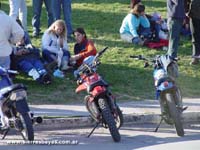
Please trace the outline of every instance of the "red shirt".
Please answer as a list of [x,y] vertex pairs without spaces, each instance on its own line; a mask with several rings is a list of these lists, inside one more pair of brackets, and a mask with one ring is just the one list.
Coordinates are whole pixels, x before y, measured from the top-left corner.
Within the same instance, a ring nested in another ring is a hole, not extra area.
[[80,66],[85,58],[92,55],[95,56],[97,52],[96,47],[95,49],[94,43],[90,40],[85,39],[85,40],[80,43],[75,44],[74,49],[74,53],[77,54],[81,55],[81,58],[77,60],[76,64],[78,65],[76,66]]

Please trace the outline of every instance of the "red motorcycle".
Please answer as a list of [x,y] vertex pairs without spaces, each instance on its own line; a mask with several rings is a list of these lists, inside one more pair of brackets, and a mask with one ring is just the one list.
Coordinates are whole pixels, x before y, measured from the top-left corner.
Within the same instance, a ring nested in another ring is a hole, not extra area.
[[96,125],[93,129],[88,136],[89,137],[100,123],[103,127],[108,128],[111,134],[113,139],[116,142],[118,142],[122,139],[118,130],[122,126],[123,122],[123,116],[121,111],[119,107],[116,103],[116,100],[108,88],[109,85],[106,82],[96,71],[97,71],[97,67],[100,63],[99,58],[107,49],[109,47],[106,47],[95,55],[96,56],[90,56],[85,59],[83,63],[74,73],[75,77],[77,78],[77,82],[78,86],[76,90],[76,94],[82,91],[87,91],[88,95],[86,96],[85,97],[85,101],[86,107],[89,112],[90,113],[92,118],[96,121]]

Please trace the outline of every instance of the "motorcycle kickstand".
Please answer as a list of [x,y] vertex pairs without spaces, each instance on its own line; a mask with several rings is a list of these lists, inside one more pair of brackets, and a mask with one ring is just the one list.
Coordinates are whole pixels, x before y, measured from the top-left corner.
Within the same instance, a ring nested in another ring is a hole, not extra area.
[[92,130],[87,137],[89,138],[96,128],[98,127],[99,123],[100,122],[96,123],[96,124]]
[[22,132],[20,132],[21,136],[22,136],[23,140],[27,140],[26,139]]
[[3,134],[2,140],[5,138],[8,133],[10,129],[8,129],[4,131]]
[[154,131],[155,132],[157,132],[159,127],[160,127],[161,124],[164,119],[162,118],[164,117],[162,117],[159,123]]

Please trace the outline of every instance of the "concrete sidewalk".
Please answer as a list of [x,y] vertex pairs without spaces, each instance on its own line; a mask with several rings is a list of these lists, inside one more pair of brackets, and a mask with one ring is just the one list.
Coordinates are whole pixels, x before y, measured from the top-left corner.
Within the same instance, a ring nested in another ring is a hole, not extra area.
[[[88,112],[85,107],[84,103],[80,104],[71,105],[32,105],[31,104],[30,109],[34,112],[35,116],[41,116],[45,118],[43,123],[41,124],[36,125],[36,128],[43,129],[69,128],[93,126],[95,123],[90,117]],[[159,122],[160,118],[160,109],[159,102],[155,100],[147,100],[143,101],[135,101],[119,103],[118,104],[120,107],[124,116],[124,122],[126,123],[130,122],[137,123],[155,123]],[[184,122],[190,122],[194,121],[196,122],[200,121],[200,99],[198,98],[194,99],[188,98],[184,98],[183,101],[184,106],[188,106],[188,108],[183,114]]]

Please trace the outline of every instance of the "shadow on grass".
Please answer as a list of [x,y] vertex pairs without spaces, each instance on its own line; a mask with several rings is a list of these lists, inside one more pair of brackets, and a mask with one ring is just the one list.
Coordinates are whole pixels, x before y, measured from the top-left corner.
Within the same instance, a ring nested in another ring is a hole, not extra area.
[[[125,43],[120,40],[119,33],[119,29],[122,21],[126,14],[129,8],[116,8],[123,11],[116,11],[104,12],[99,9],[93,9],[95,10],[88,9],[74,8],[72,11],[72,23],[74,28],[80,26],[85,28],[87,33],[92,37],[97,45],[101,45],[98,47],[103,47],[107,46],[110,47],[111,51],[104,55],[108,57],[102,61],[102,64],[99,69],[99,72],[104,75],[105,79],[111,84],[111,88],[114,94],[116,93],[120,100],[150,99],[154,99],[154,91],[152,73],[152,69],[144,69],[141,64],[139,69],[138,65],[134,64],[138,63],[128,59],[129,55],[137,53],[137,54],[154,55],[157,53],[164,53],[166,52],[153,51],[149,49],[145,48],[138,47],[131,44]],[[30,98],[30,102],[35,104],[46,103],[60,103],[73,102],[75,101],[80,102],[86,94],[84,93],[80,95],[75,94],[76,83],[74,82],[72,78],[62,80],[60,79],[55,79],[52,85],[47,86],[43,86],[39,85],[35,82],[30,80],[21,78],[15,81],[17,82],[21,82],[28,86],[28,93]],[[183,90],[183,96],[189,97],[194,94],[199,95],[196,91],[193,93],[193,88],[198,89],[197,85],[190,85],[190,81],[195,83],[199,81],[200,77],[191,77],[184,74],[180,76],[180,85]],[[80,3],[91,3],[99,7],[101,3],[105,3],[109,5],[115,5],[115,3],[127,4],[128,7],[130,1],[118,0],[101,0],[103,1],[86,0],[82,1],[74,0],[71,4]],[[158,8],[166,7],[166,1],[157,1],[145,0],[143,1],[146,6]],[[46,17],[46,11],[44,7],[42,11],[41,22],[41,26],[43,30],[47,28],[46,26],[47,22]],[[180,56],[191,55],[187,48],[180,46],[179,51]],[[28,21],[29,29],[31,28],[32,6],[28,5]],[[8,10],[9,5],[8,7],[7,3],[4,3],[5,9]],[[198,69],[197,67],[193,69]],[[39,46],[39,44],[35,46]],[[114,51],[118,51],[115,53]],[[187,91],[190,93],[189,95]]]

